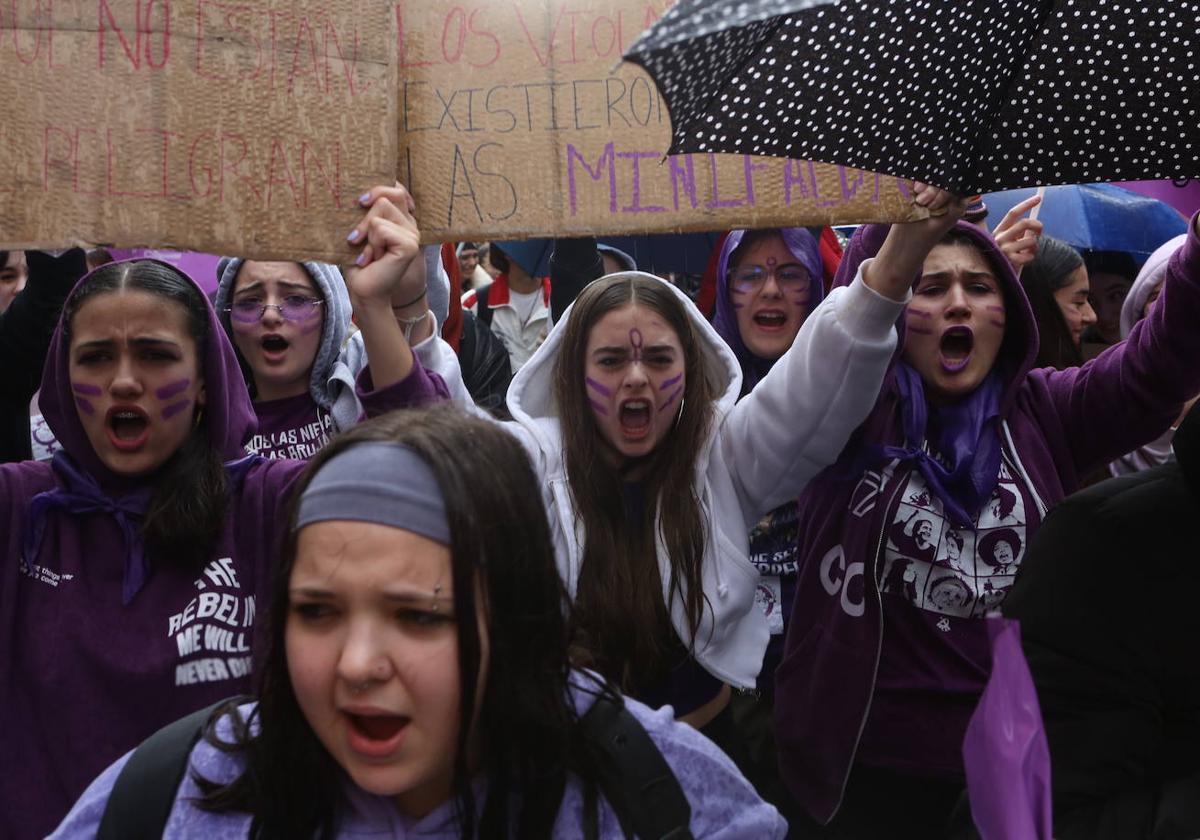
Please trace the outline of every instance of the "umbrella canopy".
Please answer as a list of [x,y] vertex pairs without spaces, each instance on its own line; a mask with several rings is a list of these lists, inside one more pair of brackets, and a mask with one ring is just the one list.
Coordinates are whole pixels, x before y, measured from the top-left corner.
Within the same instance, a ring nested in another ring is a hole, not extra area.
[[[1140,264],[1160,245],[1187,230],[1187,220],[1178,212],[1164,203],[1118,186],[1107,184],[1089,184],[1046,188],[1038,218],[1043,222],[1045,234],[1062,240],[1079,249],[1122,251],[1134,255]],[[1034,194],[1033,189],[998,192],[985,195],[989,223],[993,226],[1016,204]]]
[[1177,182],[1165,180],[1123,182],[1119,185],[1168,204],[1190,219],[1200,209],[1200,181],[1190,180]]
[[736,0],[681,0],[628,51],[626,58],[644,67],[656,81],[673,118],[672,153],[719,152],[768,155],[830,162],[919,180],[966,194],[1042,184],[1191,177],[1198,171],[1200,89],[1195,84],[1200,38],[1195,22],[1200,3],[1178,1],[1097,3],[1093,0],[926,0],[847,0],[837,3]]

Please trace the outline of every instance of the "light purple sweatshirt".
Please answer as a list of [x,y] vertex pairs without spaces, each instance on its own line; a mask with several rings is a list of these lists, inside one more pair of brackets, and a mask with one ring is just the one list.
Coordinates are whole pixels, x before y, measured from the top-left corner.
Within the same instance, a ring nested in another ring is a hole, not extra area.
[[[696,730],[675,720],[671,707],[653,710],[627,697],[625,705],[646,730],[674,772],[691,806],[690,831],[695,838],[750,838],[768,840],[785,836],[786,824],[774,807],[762,801],[724,753]],[[395,838],[399,840],[457,840],[461,837],[450,801],[418,820],[403,817],[391,800],[362,792],[346,778],[343,786],[344,806],[339,815],[338,838]],[[243,813],[212,814],[197,807],[189,800],[201,794],[189,771],[180,788],[164,832],[164,840],[197,840],[247,836],[252,817]],[[94,837],[112,788],[128,757],[124,757],[111,766],[90,786],[50,840],[73,840]],[[190,769],[211,782],[229,782],[243,771],[242,756],[219,751],[201,739],[191,754]],[[568,780],[553,832],[554,837],[583,837],[583,787],[573,777]],[[602,797],[599,812],[599,838],[624,839],[624,834],[610,805]],[[595,696],[576,685],[572,695],[580,715],[589,708]],[[227,717],[219,723],[217,735],[224,740],[233,740]],[[247,718],[252,705],[241,709]]]

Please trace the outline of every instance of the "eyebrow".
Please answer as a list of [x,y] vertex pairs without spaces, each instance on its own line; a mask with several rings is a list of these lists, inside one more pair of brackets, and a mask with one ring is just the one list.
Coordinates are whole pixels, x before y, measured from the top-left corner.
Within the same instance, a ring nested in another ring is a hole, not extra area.
[[[278,285],[287,289],[292,289],[301,291],[310,294],[315,294],[314,289],[302,283],[285,280],[279,280]],[[234,293],[235,297],[251,292],[256,292],[260,291],[264,285],[264,281],[255,281]]]
[[[596,348],[591,355],[598,355],[604,353],[626,354],[630,351],[628,346],[604,346]],[[645,345],[642,349],[642,353],[661,352],[678,352],[674,346],[666,344]]]
[[[384,592],[380,593],[381,598],[389,603],[401,605],[426,605],[433,604],[453,606],[453,597],[448,594],[436,594],[431,591],[405,591],[403,592]],[[300,586],[289,590],[290,597],[294,599],[300,597],[313,600],[331,600],[336,597],[332,591],[318,587]]]
[[[952,276],[956,273],[948,270],[946,271],[941,271],[926,273],[921,276],[921,280],[930,279],[944,279]],[[995,275],[987,271],[965,271],[961,273],[968,279],[984,277],[995,280]]]
[[[135,337],[128,342],[136,347],[151,347],[166,348],[178,351],[182,349],[180,344],[172,340],[152,337]],[[101,349],[116,346],[116,341],[112,339],[99,339],[91,341],[82,342],[76,346],[76,350],[81,351],[87,349]]]

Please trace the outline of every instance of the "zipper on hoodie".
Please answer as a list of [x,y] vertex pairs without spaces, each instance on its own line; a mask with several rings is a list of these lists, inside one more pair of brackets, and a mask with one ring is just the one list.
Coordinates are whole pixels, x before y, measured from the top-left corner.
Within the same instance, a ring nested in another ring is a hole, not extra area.
[[1007,420],[1002,420],[1002,428],[1005,441],[1014,466],[1032,496],[1042,521],[1044,522],[1048,509],[1037,490],[1018,453]]
[[[874,692],[882,653],[883,625],[882,599],[878,583],[875,579],[877,575],[878,559],[882,551],[884,541],[887,535],[887,521],[893,505],[905,487],[905,481],[901,478],[883,510],[884,518],[876,550],[871,559],[871,579],[875,582],[874,591],[874,601],[879,615],[879,628],[874,666],[871,679],[871,689],[866,708],[862,716],[859,728],[850,757],[849,768],[842,782],[838,800],[830,817],[831,822],[843,805],[846,790],[853,768],[854,762],[873,703]],[[895,474],[894,469],[898,461],[893,461],[891,475]]]

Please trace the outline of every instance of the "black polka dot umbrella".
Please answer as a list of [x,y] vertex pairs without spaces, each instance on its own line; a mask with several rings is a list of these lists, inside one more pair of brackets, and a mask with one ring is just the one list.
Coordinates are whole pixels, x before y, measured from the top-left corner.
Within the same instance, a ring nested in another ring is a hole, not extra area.
[[681,0],[633,45],[626,58],[644,67],[656,81],[673,117],[672,153],[727,152],[811,159],[916,179],[967,194],[1045,184],[1194,177],[1198,175],[1200,0],[872,0],[868,2],[804,0]]

